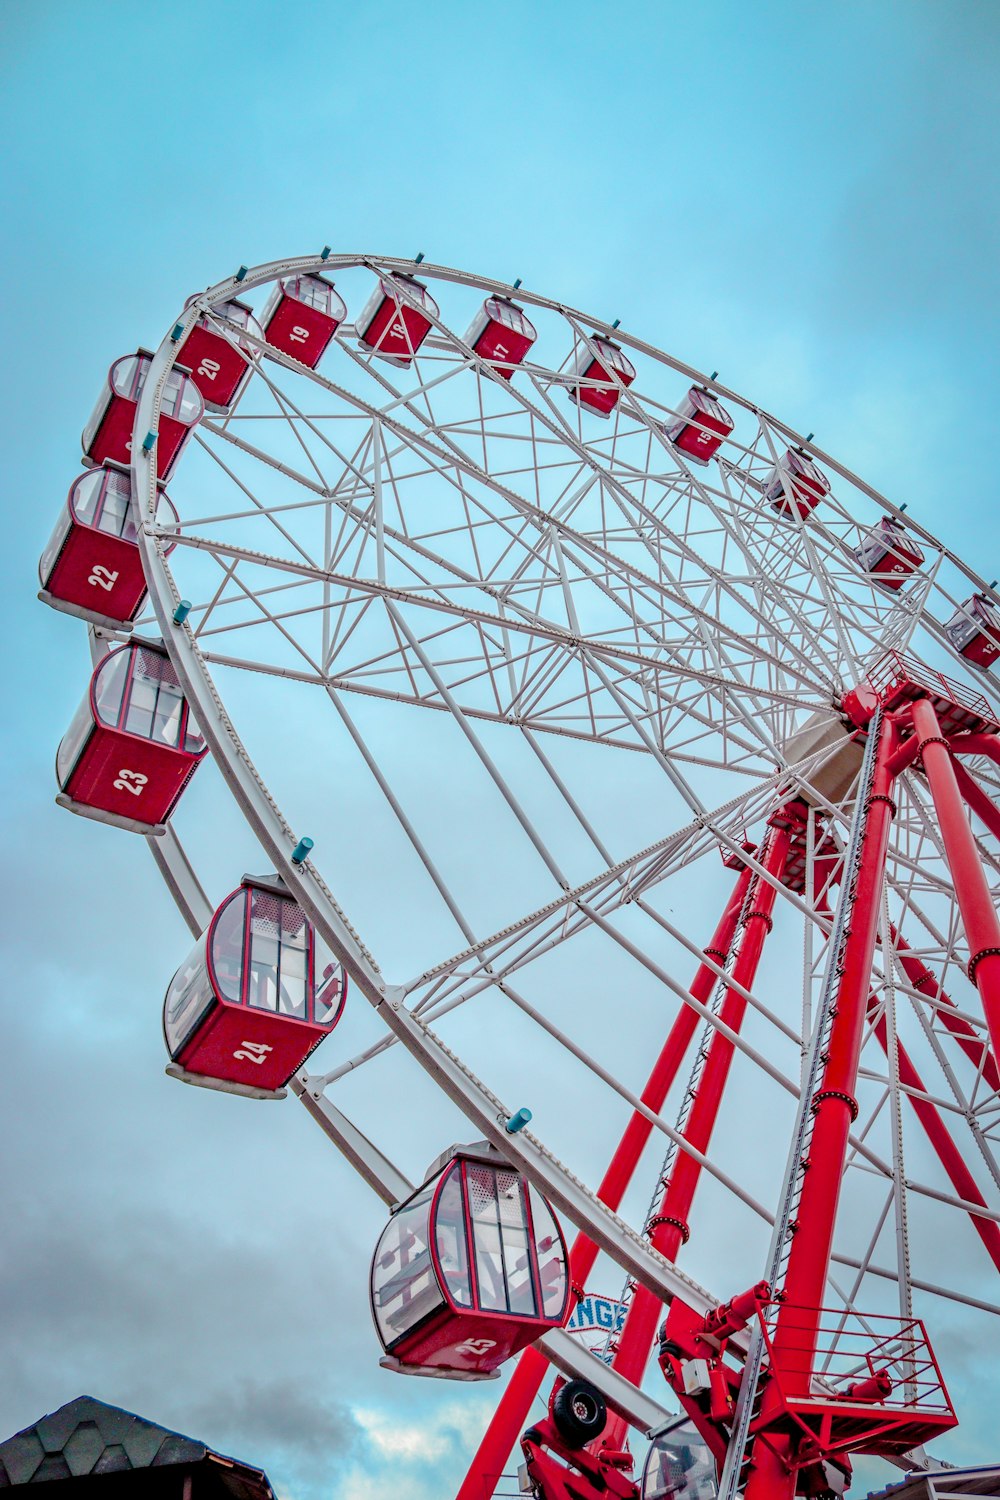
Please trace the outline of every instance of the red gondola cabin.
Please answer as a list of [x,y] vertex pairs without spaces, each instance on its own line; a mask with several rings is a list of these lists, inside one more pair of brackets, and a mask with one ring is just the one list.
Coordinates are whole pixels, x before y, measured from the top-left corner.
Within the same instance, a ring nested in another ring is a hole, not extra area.
[[830,493],[830,484],[826,476],[800,447],[788,448],[771,473],[764,488],[764,498],[779,515],[805,520],[825,496]]
[[279,281],[273,290],[262,315],[263,334],[269,344],[314,370],[347,314],[347,308],[333,284],[318,275],[303,275]]
[[[133,621],[146,596],[146,586],[136,535],[136,521],[129,469],[109,461],[99,469],[86,471],[73,483],[66,503],[39,564],[40,598],[54,607],[97,624],[120,629]],[[157,522],[164,526],[177,525],[178,517],[167,495],[160,492],[157,505]]]
[[399,272],[381,278],[357,321],[356,330],[359,341],[364,348],[397,365],[408,366],[426,338],[440,309],[425,285],[412,277]]
[[988,597],[982,594],[976,594],[963,603],[945,626],[945,632],[953,647],[966,659],[983,668],[989,668],[1000,654],[1000,612]]
[[515,370],[524,360],[537,338],[537,332],[521,307],[509,299],[498,296],[489,296],[485,301],[466,332],[464,340],[482,360],[490,364],[496,374],[508,381],[512,379]]
[[623,388],[628,387],[636,378],[636,370],[620,346],[612,340],[595,333],[590,336],[589,344],[582,344],[577,355],[573,376],[578,383],[571,385],[568,394],[574,402],[603,417],[609,417],[619,402]]
[[463,1379],[488,1378],[504,1362],[551,1329],[563,1326],[568,1318],[570,1296],[566,1248],[560,1228],[547,1202],[486,1142],[454,1147],[432,1168],[428,1181],[395,1211],[377,1246],[370,1271],[373,1317],[385,1354],[382,1365],[403,1373],[440,1375]]
[[[150,352],[140,349],[136,354],[121,357],[112,365],[105,386],[82,436],[84,463],[95,467],[110,459],[125,464],[129,463],[137,406],[152,359]],[[164,386],[155,451],[158,479],[168,478],[193,427],[202,417],[204,410],[202,396],[188,372],[175,366],[168,375]]]
[[699,464],[707,464],[734,429],[733,420],[718,400],[703,386],[692,386],[678,409],[676,420],[665,428],[667,438],[690,460]]
[[262,331],[250,307],[240,301],[233,299],[214,304],[211,314],[201,316],[178,349],[178,362],[190,369],[192,379],[209,409],[227,411],[241,394],[251,374],[255,352],[251,346],[222,330],[217,320],[221,318],[262,338]]
[[854,555],[861,567],[882,587],[895,591],[922,565],[924,558],[922,550],[908,535],[904,526],[892,517],[885,517],[866,534]]
[[185,1081],[256,1096],[277,1094],[340,1019],[346,996],[346,979],[340,966],[319,953],[315,930],[278,876],[245,876],[239,888],[226,899],[169,985],[164,1004],[164,1033],[172,1064],[167,1071]]
[[61,791],[56,802],[79,814],[145,834],[160,833],[207,748],[183,695],[173,667],[162,643],[135,640],[106,654],[93,673],[89,689],[59,747],[56,760],[57,778]]

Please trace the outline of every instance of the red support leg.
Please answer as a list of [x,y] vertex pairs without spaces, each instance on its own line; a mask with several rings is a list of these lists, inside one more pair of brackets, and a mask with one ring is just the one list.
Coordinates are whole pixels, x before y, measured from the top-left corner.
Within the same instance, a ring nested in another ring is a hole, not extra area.
[[[544,1355],[532,1347],[523,1352],[458,1492],[456,1500],[490,1500],[511,1453],[527,1421],[531,1405],[537,1395],[549,1367]],[[660,1113],[701,1017],[689,1005],[682,1005],[640,1098],[653,1113]],[[617,1211],[654,1126],[642,1115],[634,1111],[598,1189],[598,1197],[613,1210]],[[706,953],[720,965],[726,961],[753,872],[745,868],[740,874]],[[597,1247],[582,1233],[576,1239],[569,1255],[573,1285],[584,1287],[597,1258]],[[689,993],[703,1005],[711,997],[717,975],[703,963],[696,974]]]
[[[928,1100],[917,1098],[910,1094],[909,1101],[958,1196],[986,1208],[987,1204],[941,1116],[936,1106]],[[970,1212],[970,1218],[996,1268],[1000,1271],[1000,1227],[995,1220],[981,1218]],[[899,1081],[906,1087],[926,1092],[920,1075],[902,1044],[897,1042]],[[888,1038],[885,1016],[875,1023],[875,1033],[888,1058]],[[872,1000],[869,1015],[874,1013],[877,1004]]]
[[[689,1236],[688,1219],[701,1172],[701,1164],[682,1151],[678,1150],[650,1236],[653,1247],[673,1261]],[[683,1136],[702,1154],[707,1152],[720,1107],[734,1051],[733,1042],[719,1033],[714,1033]],[[613,1367],[635,1384],[642,1380],[663,1308],[659,1299],[644,1286],[636,1286],[613,1359]],[[772,925],[771,915],[777,894],[775,887],[757,876],[743,921],[743,934],[731,977],[746,989],[752,989],[764,944]],[[778,879],[784,869],[792,837],[791,823],[770,828],[759,860],[767,872]],[[726,994],[719,1017],[738,1034],[746,1011],[746,999],[732,988]],[[629,1425],[618,1416],[611,1417],[600,1444],[614,1451],[624,1448]]]
[[966,814],[947,741],[942,736],[935,709],[928,699],[919,699],[912,704],[914,731],[920,742],[920,752],[930,788],[970,952],[969,973],[979,991],[995,1056],[1000,1049],[1000,924]]
[[893,928],[893,938],[902,967],[912,985],[938,1001],[938,1016],[942,1023],[956,1038],[959,1045],[982,1075],[989,1088],[995,1092],[1000,1091],[1000,1070],[990,1049],[971,1025],[962,1017],[948,1014],[956,1004],[939,985],[921,959],[910,951],[906,940]]
[[967,804],[991,833],[1000,840],[1000,810],[974,780],[965,768],[956,759],[953,763],[953,768],[960,791]]
[[[858,1111],[854,1093],[870,990],[871,967],[876,943],[886,852],[895,805],[891,797],[892,777],[888,763],[898,741],[898,730],[891,717],[882,720],[871,795],[865,813],[865,828],[849,932],[846,936],[822,1083],[813,1100],[814,1119],[808,1165],[804,1177],[773,1343],[773,1363],[787,1395],[805,1395],[809,1393],[850,1129]],[[792,1500],[796,1486],[795,1474],[787,1462],[790,1439],[777,1434],[755,1444],[746,1500]],[[773,1383],[764,1393],[762,1416],[780,1407],[780,1397]]]

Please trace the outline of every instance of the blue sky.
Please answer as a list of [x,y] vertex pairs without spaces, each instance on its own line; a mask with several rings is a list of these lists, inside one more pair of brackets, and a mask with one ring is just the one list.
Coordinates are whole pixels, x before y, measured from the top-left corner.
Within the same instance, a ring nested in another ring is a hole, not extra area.
[[[366,1311],[329,1325],[330,1287],[365,1263],[381,1215],[292,1108],[230,1111],[162,1080],[156,1007],[187,940],[140,844],[62,815],[53,807],[53,752],[86,680],[83,633],[36,602],[35,564],[78,463],[78,436],[110,360],[139,342],[156,342],[186,296],[238,266],[321,247],[411,254],[513,280],[612,319],[747,392],[845,461],[994,577],[1000,570],[993,464],[1000,390],[996,358],[998,226],[995,96],[1000,16],[992,3],[738,3],[426,5],[416,8],[304,3],[6,3],[0,10],[6,354],[0,377],[7,451],[7,541],[0,563],[8,615],[5,685],[7,995],[3,1068],[5,1249],[1,1266],[0,1432],[7,1434],[84,1389],[259,1461],[290,1496],[362,1500],[408,1473],[413,1495],[444,1495],[495,1396],[421,1391],[378,1377]],[[316,1265],[309,1297],[291,1271],[303,1254]]]

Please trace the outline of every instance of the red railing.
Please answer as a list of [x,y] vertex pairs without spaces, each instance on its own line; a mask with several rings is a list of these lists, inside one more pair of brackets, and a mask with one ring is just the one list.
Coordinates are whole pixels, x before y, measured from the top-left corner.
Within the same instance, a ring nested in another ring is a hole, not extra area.
[[[884,705],[891,705],[894,697],[901,698],[927,695],[938,702],[955,705],[983,721],[996,731],[997,725],[993,711],[983,696],[938,672],[906,653],[890,650],[877,660],[868,671],[867,680]],[[909,686],[924,690],[917,693],[900,692]]]
[[[768,1317],[764,1322],[772,1372],[783,1392],[798,1392],[791,1402],[828,1403],[835,1407],[874,1406],[887,1411],[946,1415],[954,1412],[939,1367],[921,1321],[884,1315],[851,1313],[834,1309],[821,1309],[816,1351],[809,1345],[784,1341],[780,1369],[774,1366]],[[794,1324],[794,1307],[782,1304],[782,1319]]]

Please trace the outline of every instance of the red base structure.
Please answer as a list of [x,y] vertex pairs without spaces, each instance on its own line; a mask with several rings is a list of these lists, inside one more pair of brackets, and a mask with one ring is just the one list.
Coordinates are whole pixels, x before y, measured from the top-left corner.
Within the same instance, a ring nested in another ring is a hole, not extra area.
[[528,1476],[546,1500],[639,1500],[639,1489],[631,1475],[632,1459],[630,1454],[593,1456],[584,1449],[571,1449],[563,1442],[552,1421],[548,1419],[525,1431],[521,1444]]
[[[793,798],[773,812],[760,849],[745,839],[742,851],[764,871],[741,879],[742,900],[723,943],[709,951],[723,964],[732,941],[738,944],[718,1013],[729,1032],[738,1032],[770,920],[775,881],[800,894],[806,891],[807,841],[814,879],[809,893],[819,910],[829,911],[829,890],[838,889],[839,950],[831,970],[826,1029],[812,1066],[809,1126],[775,1289],[762,1282],[705,1317],[675,1298],[661,1330],[660,1363],[665,1377],[722,1472],[731,1444],[745,1367],[731,1340],[750,1325],[758,1325],[765,1355],[752,1400],[738,1486],[748,1500],[785,1500],[842,1495],[850,1484],[854,1454],[896,1459],[951,1430],[958,1421],[922,1322],[824,1306],[840,1192],[853,1121],[862,1040],[867,1026],[887,1051],[891,1035],[871,987],[889,835],[896,812],[894,780],[907,767],[916,767],[929,786],[970,954],[969,973],[980,993],[992,1046],[982,1040],[899,932],[891,938],[909,983],[935,999],[938,1017],[993,1088],[1000,1079],[1000,922],[969,823],[968,806],[1000,837],[1000,812],[956,760],[962,754],[985,756],[1000,764],[1000,727],[984,699],[901,653],[889,652],[844,699],[846,740],[869,740],[849,856],[831,836],[824,813]],[[690,1150],[678,1150],[665,1180],[664,1196],[645,1229],[653,1246],[672,1260],[690,1237],[689,1211],[724,1091],[733,1042],[716,1030],[692,1075],[682,1135]],[[603,1494],[634,1495],[625,1460],[627,1428],[618,1417],[576,1450],[554,1424],[549,1420],[526,1431],[522,1443],[530,1480],[543,1500],[594,1500]],[[1000,1228],[976,1211],[986,1203],[908,1054],[897,1042],[895,1054],[901,1082],[932,1147],[995,1265],[1000,1269]],[[659,1306],[641,1284],[632,1291],[623,1328],[611,1344],[614,1369],[635,1383],[641,1379]],[[503,1463],[512,1407],[532,1399],[543,1361],[529,1353],[480,1452],[490,1458],[490,1488],[463,1484],[460,1500],[489,1495]]]
[[[729,1339],[756,1319],[762,1324],[767,1352],[767,1372],[751,1430],[757,1472],[766,1468],[784,1473],[788,1486],[760,1493],[813,1495],[831,1492],[831,1467],[849,1482],[852,1454],[899,1456],[953,1428],[958,1422],[922,1322],[825,1309],[815,1310],[774,1303],[764,1282],[705,1317],[675,1299],[662,1328],[659,1360],[668,1383],[721,1465],[725,1457],[742,1374],[739,1362],[725,1358]],[[774,1309],[778,1307],[786,1323],[800,1314],[806,1340],[797,1349],[787,1342],[780,1355],[773,1344]],[[812,1373],[822,1364],[823,1375]]]

